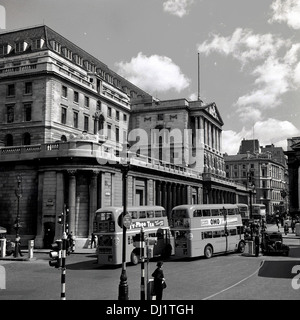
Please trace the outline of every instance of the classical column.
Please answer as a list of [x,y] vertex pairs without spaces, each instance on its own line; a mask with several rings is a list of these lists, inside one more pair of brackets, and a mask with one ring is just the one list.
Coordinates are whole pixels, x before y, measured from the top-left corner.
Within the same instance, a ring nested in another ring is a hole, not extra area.
[[176,195],[176,183],[172,183],[172,208],[176,206],[177,205],[176,198],[177,198]]
[[99,172],[100,171],[94,170],[91,173],[90,183],[89,202],[89,226],[88,235],[91,235],[93,231],[93,224],[95,211],[97,210],[97,184],[98,186],[97,180]]
[[75,233],[76,213],[76,170],[67,170],[69,178],[69,197],[68,202],[69,214],[69,218],[68,222],[69,226],[69,233],[71,233],[72,232],[74,236],[76,235]]
[[168,217],[169,218],[170,218],[172,207],[172,197],[171,184],[169,181],[167,184],[167,205],[165,209],[166,209],[166,213]]
[[[64,176],[63,172],[57,171],[56,174],[56,203],[55,201],[56,209],[56,222],[57,222],[59,218],[64,211]],[[63,230],[61,224],[56,223],[55,232],[55,239],[61,239]]]
[[156,197],[156,205],[161,205],[161,182],[157,180],[155,181]]
[[300,164],[298,167],[298,210],[300,207]]

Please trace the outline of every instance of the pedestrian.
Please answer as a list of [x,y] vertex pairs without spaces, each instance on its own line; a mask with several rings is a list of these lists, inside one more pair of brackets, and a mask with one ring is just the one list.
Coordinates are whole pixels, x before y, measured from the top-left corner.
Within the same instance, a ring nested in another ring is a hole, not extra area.
[[162,261],[158,261],[157,263],[157,267],[153,273],[152,272],[152,276],[154,279],[154,293],[156,296],[156,300],[162,300],[163,290],[164,289],[163,286],[165,284],[165,280],[163,271],[162,269],[163,263]]
[[260,243],[260,239],[258,234],[256,234],[254,239],[255,249],[255,256],[258,257],[259,255],[259,249]]
[[92,247],[96,248],[96,236],[93,232],[91,235],[91,248],[94,248]]
[[15,245],[16,246],[15,249],[14,257],[17,257],[17,253],[18,254],[22,257],[23,255],[21,249],[21,239],[19,235],[17,238],[16,236]]
[[288,224],[286,222],[284,226],[284,232],[286,236],[289,230]]
[[295,222],[293,219],[291,222],[291,228],[293,234],[294,232],[295,226]]

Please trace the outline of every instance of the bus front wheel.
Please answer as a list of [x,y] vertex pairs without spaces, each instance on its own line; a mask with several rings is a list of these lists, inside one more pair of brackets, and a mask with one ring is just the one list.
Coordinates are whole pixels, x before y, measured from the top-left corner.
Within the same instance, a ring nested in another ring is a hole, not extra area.
[[204,250],[205,259],[206,258],[208,259],[212,257],[213,253],[213,249],[211,245],[207,245]]
[[131,262],[133,265],[137,265],[139,261],[139,259],[137,255],[133,252],[131,254]]

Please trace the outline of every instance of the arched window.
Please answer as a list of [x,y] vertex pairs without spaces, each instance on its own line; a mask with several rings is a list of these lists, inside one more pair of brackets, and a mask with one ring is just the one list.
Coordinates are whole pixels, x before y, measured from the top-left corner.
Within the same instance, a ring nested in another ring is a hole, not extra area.
[[30,145],[31,143],[31,137],[30,133],[27,132],[23,134],[23,145]]
[[62,135],[61,138],[62,143],[63,142],[67,142],[67,139],[65,135]]
[[5,137],[5,146],[13,146],[13,136],[11,134],[7,134]]

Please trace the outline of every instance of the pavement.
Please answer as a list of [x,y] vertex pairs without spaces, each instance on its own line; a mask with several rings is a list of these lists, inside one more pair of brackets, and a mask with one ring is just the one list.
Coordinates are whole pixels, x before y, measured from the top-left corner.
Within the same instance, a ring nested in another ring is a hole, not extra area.
[[[11,261],[32,261],[37,259],[34,257],[34,253],[43,253],[47,254],[51,251],[53,250],[49,249],[33,249],[33,253],[32,251],[30,255],[28,248],[21,248],[21,253],[22,251],[23,256],[14,257],[13,255],[2,257],[0,257],[0,260]],[[92,248],[76,248],[74,252],[71,253],[74,254],[96,254],[96,248],[90,249]],[[0,251],[1,253],[1,249]]]

